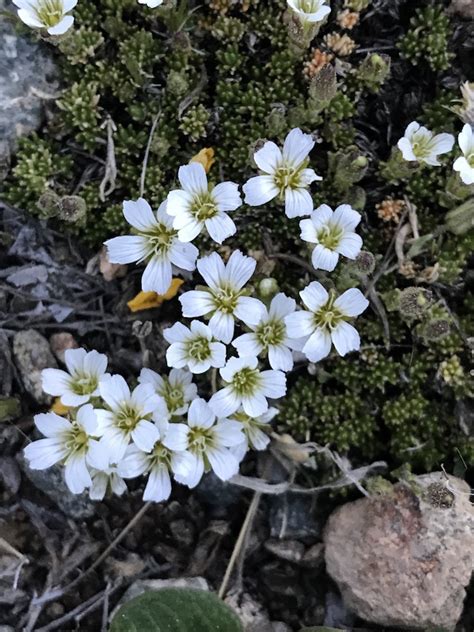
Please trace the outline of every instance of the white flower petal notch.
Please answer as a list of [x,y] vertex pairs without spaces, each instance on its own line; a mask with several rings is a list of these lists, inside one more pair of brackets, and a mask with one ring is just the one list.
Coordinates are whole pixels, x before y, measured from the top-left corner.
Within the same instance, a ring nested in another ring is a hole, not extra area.
[[166,293],[172,283],[172,270],[174,265],[178,270],[194,271],[199,250],[192,244],[182,242],[178,236],[178,231],[173,228],[173,219],[167,211],[167,202],[162,203],[155,215],[146,200],[141,198],[136,201],[124,201],[123,206],[124,217],[134,230],[134,234],[116,237],[105,242],[110,262],[119,264],[138,263],[146,262],[146,267],[142,277],[142,291],[147,292],[155,292],[162,295]]
[[474,128],[469,124],[465,124],[461,132],[458,136],[458,143],[463,155],[454,161],[453,169],[458,172],[463,183],[467,185],[471,185],[474,184]]
[[57,36],[62,35],[68,31],[72,26],[74,22],[74,17],[68,14],[77,4],[77,0],[12,0],[14,4],[18,7],[18,16],[24,23],[32,28],[44,29],[51,35]]
[[186,451],[188,428],[185,424],[164,422],[157,425],[158,435],[151,451],[143,451],[135,445],[130,445],[118,466],[118,472],[120,476],[126,479],[148,474],[148,478],[143,497],[143,501],[161,502],[168,499],[172,491],[171,474],[180,474],[186,477],[193,464],[191,455]]
[[259,356],[263,354],[268,356],[269,363],[272,369],[286,372],[291,370],[294,364],[292,350],[301,348],[297,341],[289,338],[285,322],[285,317],[296,310],[296,302],[282,293],[278,293],[272,300],[268,311],[263,305],[261,319],[256,326],[250,327],[253,331],[242,335],[234,340],[232,344],[237,350],[240,357],[246,357]]
[[171,191],[168,196],[168,213],[174,218],[173,226],[178,232],[179,239],[183,242],[191,242],[206,228],[211,239],[220,244],[236,232],[236,226],[228,214],[240,207],[242,203],[237,184],[230,182],[223,182],[212,188],[208,182],[206,172],[202,164],[195,162],[179,168],[178,176],[182,189]]
[[331,12],[331,8],[326,4],[326,0],[286,0],[289,7],[298,17],[303,22],[315,23],[323,21],[326,16]]
[[245,413],[251,417],[259,417],[268,411],[269,407],[267,398],[277,399],[283,397],[286,393],[286,376],[282,371],[268,370],[260,371],[258,367],[258,361],[256,357],[249,357],[229,359],[225,367],[220,370],[220,374],[226,386],[211,397],[209,404],[218,418],[226,418],[232,415],[241,407]]
[[193,320],[188,328],[180,322],[175,323],[172,327],[164,330],[163,335],[166,341],[170,343],[166,355],[168,367],[181,369],[187,367],[193,374],[203,374],[211,368],[220,368],[224,366],[226,361],[226,350],[225,345],[215,340],[209,327],[200,321]]
[[125,482],[122,477],[118,474],[117,468],[114,464],[102,470],[100,470],[91,467],[90,472],[92,483],[89,489],[89,496],[91,500],[98,501],[102,501],[108,493],[121,496],[128,490]]
[[150,452],[159,435],[154,419],[166,419],[168,412],[164,400],[158,395],[150,384],[140,384],[131,392],[127,383],[122,376],[115,375],[101,380],[99,387],[101,396],[108,408],[97,409],[96,412],[99,424],[98,433],[109,448],[110,456],[110,462],[118,464],[123,457],[130,442],[133,441],[137,447],[146,452]]
[[173,368],[170,372],[168,376],[162,376],[152,370],[147,368],[143,368],[138,379],[139,384],[149,384],[157,395],[165,402],[166,410],[166,419],[173,419],[185,415],[188,410],[190,402],[197,396],[197,387],[192,381],[192,374],[187,370]]
[[29,444],[24,451],[25,456],[31,468],[40,470],[48,468],[58,463],[63,463],[65,467],[65,482],[72,493],[77,494],[81,493],[92,484],[89,468],[104,469],[109,465],[109,455],[106,441],[97,441],[98,429],[98,421],[92,405],[87,404],[79,409],[71,421],[54,413],[43,413],[35,416],[35,423],[38,429],[45,437]]
[[191,462],[186,461],[187,473],[175,473],[175,480],[192,488],[197,486],[205,472],[212,470],[223,481],[228,480],[238,472],[239,462],[229,449],[242,443],[244,437],[241,424],[235,421],[225,420],[216,420],[216,416],[209,404],[200,398],[196,398],[191,404],[188,412],[187,427],[187,444],[186,451],[191,454]]
[[424,163],[433,166],[440,166],[441,164],[438,159],[439,155],[448,153],[452,150],[455,140],[453,135],[445,133],[436,135],[425,127],[416,122],[413,122],[406,128],[404,136],[398,142],[398,147],[402,154],[404,160],[413,162]]
[[139,5],[140,4],[145,5],[149,8],[157,8],[157,7],[162,5],[163,4],[163,0],[138,0]]
[[93,397],[99,396],[99,380],[106,376],[107,362],[107,357],[94,350],[87,352],[84,348],[78,349],[68,349],[65,353],[65,361],[67,372],[62,370],[49,368],[42,371],[42,386],[45,393],[55,396],[60,397],[63,405],[73,407],[77,407],[86,403]]
[[335,269],[341,255],[352,260],[356,259],[360,252],[363,244],[362,240],[355,230],[361,220],[361,215],[348,204],[338,206],[334,212],[328,205],[322,205],[312,213],[310,219],[305,219],[300,222],[301,237],[304,241],[315,244],[312,254],[312,263],[314,268],[330,272]]
[[184,293],[179,299],[181,303],[183,316],[189,318],[204,316],[209,319],[209,328],[216,339],[227,344],[231,342],[234,334],[235,319],[240,320],[249,326],[257,325],[262,315],[263,305],[258,299],[247,296],[244,287],[255,271],[256,261],[252,257],[246,256],[237,250],[233,252],[226,265],[218,254],[214,253],[198,260],[197,265],[198,271],[207,283],[207,287]]
[[287,136],[282,150],[273,142],[269,141],[265,143],[263,147],[254,154],[254,159],[260,171],[260,175],[252,178],[244,185],[245,201],[249,206],[259,206],[267,203],[276,198],[285,205],[285,210],[287,217],[292,218],[310,215],[313,210],[313,203],[308,187],[315,181],[321,181],[322,177],[318,176],[313,169],[308,168],[309,155],[315,144],[311,135],[303,133],[299,128],[295,128]]
[[357,288],[351,288],[338,297],[334,292],[328,293],[320,283],[315,281],[309,284],[300,294],[304,304],[308,310],[296,311],[285,318],[289,336],[299,335],[308,337],[302,350],[310,362],[318,362],[328,356],[333,343],[339,356],[345,356],[348,352],[360,350],[360,338],[358,332],[348,321],[360,315],[367,309],[369,302]]
[[270,434],[271,430],[270,423],[278,413],[278,409],[271,407],[267,412],[258,417],[250,417],[240,408],[230,419],[230,421],[235,421],[241,424],[244,437],[242,443],[236,446],[231,448],[231,451],[237,458],[241,462],[249,450],[263,451],[267,448],[271,440]]

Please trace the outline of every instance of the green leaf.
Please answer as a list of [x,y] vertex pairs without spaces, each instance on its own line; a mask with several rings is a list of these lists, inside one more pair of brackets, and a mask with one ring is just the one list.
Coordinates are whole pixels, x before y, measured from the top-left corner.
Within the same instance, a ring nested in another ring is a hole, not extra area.
[[124,604],[119,610],[111,623],[110,632],[243,632],[243,628],[238,618],[231,609],[220,600],[215,594],[195,589],[167,588],[160,590],[146,592]]

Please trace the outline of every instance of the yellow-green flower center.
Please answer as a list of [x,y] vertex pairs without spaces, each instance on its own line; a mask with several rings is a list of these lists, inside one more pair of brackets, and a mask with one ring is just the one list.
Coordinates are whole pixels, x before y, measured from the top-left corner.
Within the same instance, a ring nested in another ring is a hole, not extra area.
[[190,428],[188,436],[188,449],[195,454],[203,455],[208,448],[212,446],[214,441],[214,437],[213,432],[211,428],[206,429],[198,427],[193,427],[195,428]]
[[286,166],[282,166],[276,170],[273,177],[275,185],[279,190],[280,198],[284,198],[287,189],[293,189],[301,187],[301,176],[302,166],[297,169]]
[[39,20],[47,27],[54,27],[61,21],[64,15],[63,0],[40,0],[34,9]]
[[157,465],[164,465],[169,468],[171,464],[171,451],[167,448],[161,443],[157,442],[154,447],[149,457],[150,469]]
[[166,254],[168,252],[176,238],[178,232],[162,223],[158,223],[152,230],[145,232],[140,232],[139,234],[147,239],[149,250],[149,255],[154,256],[158,256]]
[[125,432],[131,432],[135,429],[138,424],[142,419],[147,417],[143,415],[142,411],[136,408],[129,404],[124,404],[120,409],[115,415],[115,422],[117,427],[121,430]]
[[68,450],[70,454],[76,454],[86,452],[88,448],[89,438],[87,434],[83,429],[83,428],[76,423],[73,422],[73,427],[68,433],[67,440],[66,438],[65,445],[66,449]]
[[188,356],[200,362],[207,360],[211,356],[210,341],[206,338],[202,337],[198,337],[186,343],[186,352]]
[[98,380],[97,376],[92,375],[83,373],[75,373],[71,382],[71,389],[74,394],[82,396],[83,395],[90,395],[97,389],[98,385]]
[[209,193],[204,193],[200,195],[195,197],[192,204],[190,211],[194,218],[198,221],[205,221],[214,217],[218,214],[218,209],[216,204],[211,194]]
[[336,225],[327,224],[318,231],[317,236],[319,243],[330,250],[334,250],[339,244],[342,237],[344,233],[343,229]]
[[252,396],[260,384],[261,378],[259,371],[248,367],[245,367],[233,375],[232,382],[232,388],[237,395],[242,396]]
[[179,386],[174,387],[166,380],[163,388],[159,390],[158,394],[163,397],[167,405],[168,410],[171,415],[177,410],[183,407],[185,403],[184,392],[183,388]]
[[338,324],[346,319],[343,313],[335,307],[334,303],[336,299],[336,295],[332,293],[327,303],[316,312],[314,316],[314,323],[317,328],[329,329],[330,330],[334,329]]
[[265,350],[270,346],[275,345],[279,345],[284,341],[286,332],[284,324],[279,320],[271,320],[261,324],[256,328],[255,333],[258,340]]
[[215,309],[227,314],[233,314],[237,306],[238,299],[243,292],[237,291],[230,287],[222,287],[216,290],[213,290],[213,294]]

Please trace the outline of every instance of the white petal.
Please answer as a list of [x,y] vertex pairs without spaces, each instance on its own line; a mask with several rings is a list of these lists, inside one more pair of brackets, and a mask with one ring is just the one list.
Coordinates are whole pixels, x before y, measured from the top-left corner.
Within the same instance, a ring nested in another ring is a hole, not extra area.
[[98,352],[94,350],[86,354],[83,363],[84,371],[89,374],[95,376],[99,377],[105,374],[107,368],[108,360],[106,355],[98,353]]
[[314,243],[314,244],[318,243],[317,230],[316,232],[315,226],[312,219],[305,219],[300,221],[299,225],[300,227],[300,236],[302,240],[310,243]]
[[282,163],[282,153],[279,147],[273,142],[269,141],[264,144],[264,146],[254,154],[254,159],[259,169],[266,174],[273,174]]
[[268,352],[268,357],[270,366],[275,370],[285,371],[285,372],[289,371],[293,368],[294,364],[293,355],[291,351],[286,346],[282,345],[277,346],[275,345],[270,345]]
[[[300,295],[306,307],[315,313],[329,301],[329,294],[319,282],[313,280],[305,289],[300,292]],[[290,333],[289,333],[289,337],[298,337]],[[304,332],[300,332],[300,336],[305,335],[306,331]]]
[[54,26],[47,29],[48,33],[52,35],[61,35],[71,28],[74,22],[74,16],[64,16],[59,23]]
[[124,236],[116,237],[105,242],[107,248],[109,261],[112,263],[125,264],[141,261],[147,257],[149,250],[149,244],[148,239],[142,236],[133,236]]
[[159,374],[152,370],[147,368],[143,368],[138,379],[138,383],[148,383],[152,385],[156,391],[163,389],[164,385],[164,380]]
[[215,421],[215,414],[211,406],[201,398],[198,398],[193,400],[189,408],[188,415],[188,424],[190,428],[197,427],[207,429],[211,428]]
[[283,320],[286,316],[295,311],[296,307],[296,302],[293,298],[288,297],[283,293],[278,293],[272,300],[269,311],[269,316],[274,319]]
[[220,368],[224,366],[226,362],[226,348],[224,344],[218,342],[214,342],[210,344],[211,356],[211,366],[216,368]]
[[234,334],[234,318],[230,314],[219,311],[216,311],[213,315],[209,322],[209,326],[213,334],[216,339],[225,343],[226,344],[230,343]]
[[182,306],[182,312],[184,317],[191,318],[208,314],[214,310],[214,304],[211,293],[205,291],[194,290],[185,293],[178,298]]
[[96,413],[92,405],[88,404],[88,405],[83,406],[77,411],[76,418],[77,424],[84,429],[85,432],[90,436],[95,436],[98,429],[98,422],[97,418]]
[[90,438],[86,460],[88,465],[98,470],[105,470],[109,465],[110,455],[106,444],[104,440],[102,439],[99,441]]
[[219,446],[231,447],[239,444],[243,439],[242,423],[237,421],[225,419],[218,422],[213,429],[216,442]]
[[175,476],[176,481],[186,485],[192,489],[198,485],[202,478],[204,471],[204,463],[202,457],[194,454],[192,454],[190,460],[188,473],[184,475],[180,473],[176,473]]
[[211,238],[218,244],[222,244],[224,240],[236,233],[236,225],[230,217],[224,213],[219,213],[214,217],[205,221],[206,228]]
[[293,218],[310,215],[313,210],[313,203],[311,195],[306,189],[302,188],[293,189],[287,188],[285,192],[285,213],[288,218]]
[[185,325],[180,322],[177,322],[171,327],[163,330],[163,336],[167,342],[171,344],[185,341],[193,337],[189,329]]
[[128,478],[135,478],[141,475],[147,471],[149,467],[149,458],[147,454],[137,448],[138,447],[131,445],[127,450],[125,455],[118,465],[118,472],[121,477]]
[[359,224],[362,218],[360,214],[356,211],[349,205],[339,205],[335,211],[332,219],[333,223],[346,231],[354,231]]
[[102,501],[104,498],[107,491],[109,480],[108,475],[104,472],[96,472],[92,477],[92,484],[89,490],[89,496],[91,500],[98,501]]
[[266,308],[260,300],[250,297],[242,296],[238,299],[236,308],[234,312],[236,317],[247,325],[252,328],[258,325],[266,315]]
[[130,390],[124,378],[118,375],[111,376],[101,379],[99,385],[100,395],[109,406],[113,410],[119,409],[122,404],[130,399],[131,395]]
[[252,417],[257,417],[264,413],[268,410],[268,403],[264,395],[260,393],[257,393],[252,396],[246,397],[242,397],[242,406],[246,414]]
[[313,267],[317,270],[323,270],[331,272],[336,268],[339,258],[339,254],[327,248],[321,244],[318,244],[313,250],[311,259]]
[[241,206],[242,202],[239,191],[238,185],[232,182],[224,182],[217,185],[212,192],[212,196],[220,211],[226,212],[235,210]]
[[154,229],[157,225],[157,220],[148,202],[145,199],[141,198],[136,201],[124,201],[123,206],[123,213],[125,218],[129,224],[138,230],[143,232],[147,232]]
[[179,452],[187,450],[189,428],[187,425],[179,423],[170,423],[162,443],[171,450]]
[[[407,127],[404,134],[407,138],[411,139],[414,134],[419,130],[420,130],[420,124],[415,121],[411,123],[410,123]],[[425,129],[427,128],[422,128]]]
[[397,145],[402,153],[403,158],[407,161],[417,161],[417,157],[414,154],[411,141],[404,137],[399,140]]
[[[189,212],[193,203],[193,195],[185,191],[179,190],[174,190],[169,193],[167,199],[167,213],[174,218],[189,217]],[[184,224],[174,221],[173,225],[175,229],[181,228]]]
[[78,0],[63,0],[63,9],[64,13],[67,13],[71,11],[77,4]]
[[346,233],[341,239],[337,247],[337,251],[344,256],[352,260],[356,259],[360,252],[363,244],[362,238],[358,234],[354,233]]
[[351,317],[356,317],[363,313],[369,305],[369,301],[364,296],[360,290],[356,288],[351,288],[345,292],[335,300],[334,305],[345,315]]
[[43,28],[44,26],[43,24],[35,15],[30,9],[23,9],[23,8],[18,11],[18,15],[21,20],[27,25],[33,28]]
[[285,324],[287,328],[288,337],[297,339],[297,338],[310,335],[314,330],[314,316],[312,312],[304,311],[297,311],[285,317]]
[[236,458],[229,451],[224,448],[214,448],[209,450],[208,450],[206,454],[213,470],[218,477],[219,478],[224,481],[228,480],[238,472],[239,464]]
[[84,369],[84,363],[87,353],[85,349],[82,348],[78,349],[67,349],[64,354],[65,362],[68,370],[71,374],[78,373],[82,373]]
[[167,467],[163,465],[159,465],[152,468],[144,491],[143,500],[146,501],[161,502],[168,499],[171,494],[171,482],[169,472]]
[[225,268],[225,274],[224,278],[235,288],[239,290],[242,289],[252,276],[256,267],[256,260],[251,257],[243,255],[238,249],[232,253]]
[[295,128],[287,136],[284,144],[283,153],[284,162],[290,164],[292,167],[297,168],[305,161],[313,148],[315,143],[311,135],[303,133],[299,128]]
[[269,370],[261,372],[260,377],[262,384],[261,390],[264,395],[269,398],[276,399],[282,397],[286,394],[286,376],[282,371],[276,370]]
[[311,362],[317,362],[328,356],[331,349],[331,335],[325,330],[318,328],[310,337],[303,348],[303,352]]
[[132,391],[130,403],[133,407],[141,410],[143,415],[151,414],[156,408],[160,406],[162,399],[155,391],[151,384],[140,384]]
[[204,279],[207,285],[212,289],[217,290],[222,284],[226,276],[226,270],[221,257],[215,252],[198,260],[197,264],[197,268],[199,272]]
[[61,395],[69,391],[71,387],[71,377],[69,373],[58,369],[44,369],[41,374],[42,380],[42,388],[45,393],[55,396]]
[[166,294],[171,285],[172,279],[172,270],[171,263],[167,260],[160,260],[156,258],[152,258],[146,267],[142,279],[142,290],[145,292],[155,292],[160,295]]
[[237,350],[240,357],[253,356],[258,356],[262,352],[263,348],[261,344],[254,333],[248,333],[242,335],[234,340],[232,344]]
[[30,469],[46,469],[61,461],[67,456],[68,452],[64,445],[63,441],[53,438],[46,438],[31,443],[25,447],[24,454],[29,463]]
[[111,427],[106,430],[103,436],[109,450],[110,462],[120,464],[130,442],[130,436],[119,429],[114,427]]
[[54,413],[50,412],[35,415],[34,420],[35,424],[38,429],[45,437],[52,438],[60,436],[72,429],[71,423],[66,419]]
[[80,455],[72,455],[66,460],[65,467],[65,480],[68,487],[73,494],[80,494],[93,483],[86,465],[85,457]]
[[240,405],[241,401],[234,392],[231,387],[226,387],[219,391],[212,396],[209,402],[209,405],[217,417],[224,418],[236,412]]
[[117,473],[113,472],[112,473],[109,478],[109,483],[113,493],[118,496],[120,496],[127,491],[127,487],[125,483],[121,477]]
[[220,370],[220,374],[224,381],[231,383],[235,374],[245,368],[256,369],[258,365],[258,361],[256,357],[249,356],[251,357],[240,357],[238,358],[234,357],[230,357],[225,367]]
[[199,255],[199,250],[192,243],[182,243],[176,240],[169,252],[169,258],[172,264],[181,270],[194,271],[196,264],[196,260]]
[[331,337],[335,347],[340,356],[345,356],[348,352],[359,350],[360,346],[360,337],[357,331],[353,326],[346,322],[341,322],[331,333]]
[[270,437],[258,428],[249,428],[249,437],[251,445],[254,450],[260,451],[265,450],[268,446],[270,442]]
[[449,153],[452,149],[455,143],[455,139],[453,135],[445,133],[436,135],[433,139],[433,145],[432,149],[434,153],[438,155],[441,154]]
[[201,232],[204,226],[204,222],[199,221],[191,217],[183,227],[179,229],[178,236],[181,241],[186,242],[190,242],[194,240]]
[[151,422],[145,420],[141,420],[134,429],[131,434],[133,440],[137,447],[145,452],[151,452],[155,444],[159,439],[159,433],[156,425]]
[[186,350],[187,348],[185,343],[174,343],[167,349],[166,354],[166,362],[169,367],[178,368],[184,368],[188,363],[189,358]]
[[243,187],[245,195],[245,203],[251,206],[259,206],[265,204],[279,195],[279,190],[276,186],[272,176],[259,176],[251,178]]
[[178,174],[179,180],[183,189],[188,192],[194,195],[200,195],[208,192],[208,184],[205,170],[202,164],[196,162],[180,167]]
[[470,124],[465,124],[461,132],[458,136],[458,142],[461,149],[464,155],[470,154],[474,149],[474,133],[473,129]]

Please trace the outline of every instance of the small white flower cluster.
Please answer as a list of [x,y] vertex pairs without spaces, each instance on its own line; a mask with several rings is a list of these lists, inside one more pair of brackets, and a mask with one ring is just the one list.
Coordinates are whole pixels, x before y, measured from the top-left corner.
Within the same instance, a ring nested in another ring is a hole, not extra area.
[[[431,166],[440,166],[438,156],[452,151],[455,141],[454,135],[446,133],[436,135],[425,127],[416,122],[412,122],[405,130],[405,135],[398,142],[398,146],[405,161],[424,163]],[[474,184],[474,128],[467,122],[458,136],[458,143],[463,155],[456,159],[453,165],[453,169],[458,172],[463,183],[467,185]]]
[[[237,230],[229,214],[242,204],[237,184],[227,182],[209,187],[205,169],[198,162],[181,167],[178,175],[182,188],[171,192],[155,214],[145,199],[124,203],[124,214],[135,234],[108,240],[109,259],[114,263],[147,262],[142,281],[143,289],[164,294],[171,284],[173,269],[198,270],[206,285],[181,294],[182,317],[192,319],[188,326],[179,321],[162,332],[169,345],[165,356],[171,374],[167,378],[144,368],[133,392],[121,375],[108,375],[106,357],[94,351],[68,350],[65,356],[67,371],[48,369],[43,372],[43,389],[71,408],[68,420],[52,412],[36,416],[36,425],[46,438],[31,443],[25,451],[32,467],[41,469],[63,462],[68,487],[77,494],[89,488],[92,499],[102,498],[108,487],[117,494],[126,490],[124,479],[149,475],[143,499],[157,501],[167,500],[171,492],[171,478],[192,488],[198,484],[205,471],[213,470],[219,478],[226,481],[238,472],[239,464],[249,449],[263,450],[269,443],[268,425],[278,411],[268,402],[286,395],[286,373],[294,367],[294,351],[302,352],[311,362],[318,362],[330,354],[332,344],[341,356],[360,348],[359,334],[348,321],[363,313],[369,303],[356,287],[339,296],[313,281],[300,294],[305,309],[298,309],[295,299],[278,292],[267,304],[252,296],[248,284],[256,269],[257,261],[236,249],[225,262],[216,251],[203,257],[191,242],[205,229],[218,244]],[[314,211],[308,185],[319,178],[308,165],[314,140],[297,128],[288,134],[282,150],[269,141],[254,155],[261,174],[250,179],[244,187],[247,205],[262,205],[277,197],[282,202],[289,217],[310,216],[300,222],[302,239],[314,245],[312,260],[315,269],[334,271],[341,255],[355,260],[363,244],[355,230],[362,217],[348,205],[341,205],[334,211],[325,204]],[[191,376],[204,374],[211,369],[223,381],[207,401],[199,397]],[[229,357],[229,344],[239,355]]]

